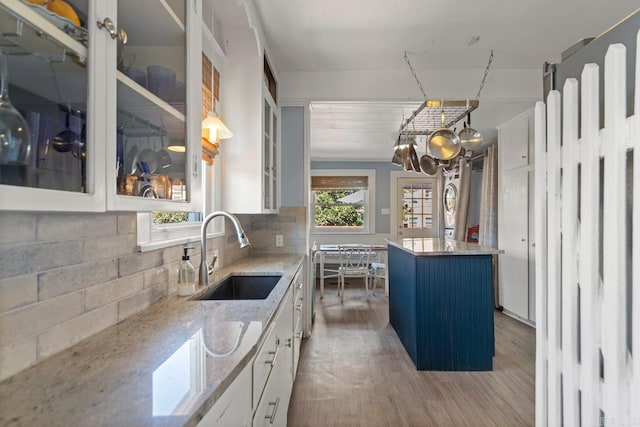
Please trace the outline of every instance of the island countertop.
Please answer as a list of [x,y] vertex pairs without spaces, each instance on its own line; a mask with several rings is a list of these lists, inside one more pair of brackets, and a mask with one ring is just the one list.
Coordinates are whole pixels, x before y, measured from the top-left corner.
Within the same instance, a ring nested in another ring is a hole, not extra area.
[[440,238],[403,238],[395,240],[387,240],[387,243],[404,250],[416,256],[431,256],[454,255],[489,255],[503,253],[500,250],[493,248],[477,245],[479,244],[460,241],[448,240]]
[[0,383],[0,426],[194,426],[211,407],[242,369],[250,362],[262,340],[263,333],[273,318],[303,258],[300,254],[299,255],[252,256],[220,269],[210,278],[215,285],[232,274],[282,274],[281,279],[266,299],[237,301],[193,301],[173,294],[135,315],[11,377]]

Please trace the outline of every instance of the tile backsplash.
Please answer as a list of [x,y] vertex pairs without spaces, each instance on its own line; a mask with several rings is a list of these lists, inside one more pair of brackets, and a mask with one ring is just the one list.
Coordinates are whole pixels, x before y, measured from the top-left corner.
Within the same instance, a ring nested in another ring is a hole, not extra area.
[[[136,250],[136,213],[75,214],[47,213],[0,213],[0,381],[128,317],[176,291],[177,266],[181,256],[181,245],[141,253]],[[214,249],[219,249],[218,265],[228,265],[251,254],[272,253],[305,253],[305,207],[286,207],[277,215],[242,215],[238,216],[252,244],[249,248],[239,249],[233,228],[227,224],[225,236],[211,239],[208,246],[210,260]],[[200,261],[199,246],[195,245],[191,261],[197,267]],[[276,234],[283,234],[284,247],[275,247]]]

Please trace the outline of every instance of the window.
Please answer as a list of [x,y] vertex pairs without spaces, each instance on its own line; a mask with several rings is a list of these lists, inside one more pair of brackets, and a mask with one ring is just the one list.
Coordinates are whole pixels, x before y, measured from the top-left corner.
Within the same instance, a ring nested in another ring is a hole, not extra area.
[[375,212],[375,170],[359,169],[348,170],[336,169],[334,170],[312,170],[311,184],[314,219],[314,232],[335,233],[375,233],[374,215],[370,215],[370,212]]
[[403,209],[403,216],[402,220],[403,228],[408,229],[420,229],[433,227],[432,206],[433,199],[432,184],[428,183],[408,183],[403,185],[403,193],[402,197]]

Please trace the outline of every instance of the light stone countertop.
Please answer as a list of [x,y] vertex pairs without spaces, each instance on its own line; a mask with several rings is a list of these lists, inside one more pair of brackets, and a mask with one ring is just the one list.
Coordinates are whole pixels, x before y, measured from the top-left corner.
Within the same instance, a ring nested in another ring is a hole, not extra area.
[[246,258],[219,270],[211,278],[211,283],[216,284],[231,274],[271,273],[283,275],[267,299],[236,301],[192,301],[174,294],[131,317],[0,383],[0,426],[194,426],[211,407],[223,392],[256,353],[263,334],[273,317],[303,257],[299,255],[277,255]]
[[395,240],[387,240],[387,243],[410,253],[415,256],[431,256],[454,255],[490,255],[503,253],[503,251],[493,248],[477,245],[479,244],[460,241],[448,240],[437,238],[403,238]]

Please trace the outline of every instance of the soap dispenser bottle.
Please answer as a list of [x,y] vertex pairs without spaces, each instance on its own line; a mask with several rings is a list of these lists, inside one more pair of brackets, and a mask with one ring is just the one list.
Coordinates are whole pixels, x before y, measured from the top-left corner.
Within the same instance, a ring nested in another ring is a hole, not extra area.
[[178,267],[178,277],[177,284],[179,296],[185,296],[192,295],[195,291],[196,287],[195,280],[195,269],[189,258],[188,250],[194,248],[185,246],[183,249],[184,253]]

